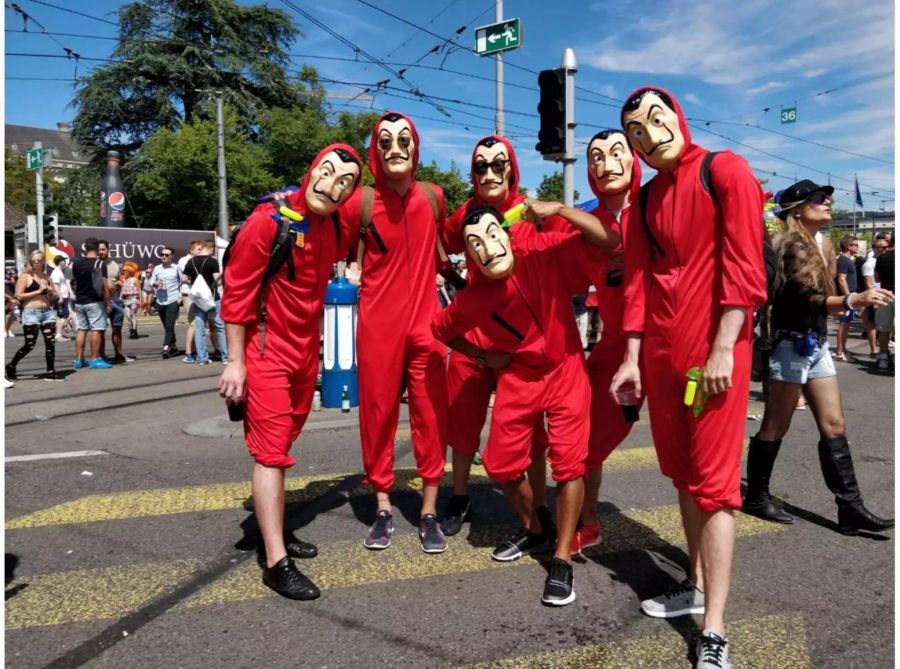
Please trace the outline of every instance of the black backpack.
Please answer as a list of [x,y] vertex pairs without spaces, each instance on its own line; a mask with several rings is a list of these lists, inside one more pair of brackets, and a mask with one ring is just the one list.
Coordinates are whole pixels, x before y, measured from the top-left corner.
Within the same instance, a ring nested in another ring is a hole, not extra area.
[[[270,216],[275,224],[279,227],[271,246],[269,258],[260,287],[260,301],[258,318],[260,335],[260,355],[264,352],[266,309],[266,301],[269,282],[286,264],[287,268],[287,279],[294,282],[296,276],[294,266],[292,248],[294,244],[291,233],[292,219],[280,213],[282,209],[292,210],[286,196],[298,190],[295,185],[269,194],[257,199],[257,204],[271,202],[275,210]],[[222,262],[222,286],[225,291],[225,269],[230,260],[232,247],[237,243],[242,226],[238,226],[231,234],[230,242],[223,255]],[[339,217],[336,212],[331,215],[338,246],[340,245],[341,229]]]
[[[766,271],[766,281],[767,303],[771,303],[773,287],[777,268],[777,259],[763,218],[762,224],[763,228],[763,239],[762,254]],[[703,188],[710,196],[717,211],[721,211],[721,204],[711,178],[711,167],[713,159],[721,152],[708,152],[703,159],[700,170],[700,177]],[[665,253],[653,234],[646,220],[646,208],[649,197],[649,191],[652,179],[641,187],[639,197],[641,209],[641,219],[644,229],[654,253],[658,253],[663,258]]]

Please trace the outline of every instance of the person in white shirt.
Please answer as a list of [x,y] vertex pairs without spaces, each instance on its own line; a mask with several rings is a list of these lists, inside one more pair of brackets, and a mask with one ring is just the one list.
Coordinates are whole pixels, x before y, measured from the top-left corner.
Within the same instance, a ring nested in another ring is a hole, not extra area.
[[[880,283],[875,281],[875,267],[877,259],[888,248],[887,233],[877,233],[873,245],[873,252],[862,265],[861,272],[864,284],[859,290],[867,290],[874,287],[880,287]],[[863,323],[872,358],[877,357],[877,335],[875,321],[875,311],[873,307],[866,307],[863,311]]]
[[68,263],[68,257],[59,255],[54,258],[55,269],[51,272],[50,278],[51,282],[54,286],[59,298],[56,306],[57,316],[55,341],[67,341],[68,339],[63,336],[63,332],[69,321],[70,316],[69,303],[72,293],[71,287],[68,280],[65,275],[64,270]]

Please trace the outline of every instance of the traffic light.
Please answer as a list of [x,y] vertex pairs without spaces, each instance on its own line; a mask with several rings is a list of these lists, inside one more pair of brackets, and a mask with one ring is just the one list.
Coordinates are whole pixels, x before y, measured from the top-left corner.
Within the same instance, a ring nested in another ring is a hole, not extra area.
[[539,72],[538,83],[540,90],[540,101],[538,107],[540,118],[539,140],[535,148],[546,158],[551,157],[555,158],[565,153],[566,125],[566,69],[558,68]]
[[55,214],[51,215],[43,215],[43,238],[44,244],[52,246],[56,245],[58,238],[58,215]]
[[45,182],[42,184],[43,196],[43,203],[53,202],[53,192],[50,183]]

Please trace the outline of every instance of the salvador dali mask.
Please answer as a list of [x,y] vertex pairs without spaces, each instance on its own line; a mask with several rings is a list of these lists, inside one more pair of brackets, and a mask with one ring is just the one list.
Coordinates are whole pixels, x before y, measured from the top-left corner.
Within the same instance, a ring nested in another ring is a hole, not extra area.
[[600,192],[610,195],[620,193],[628,188],[631,183],[634,157],[629,148],[624,134],[620,132],[602,132],[595,136],[591,141],[588,148],[588,168],[590,177]]
[[507,148],[504,143],[492,137],[488,137],[480,141],[476,148],[471,168],[477,196],[479,200],[487,202],[503,202],[509,194],[512,172],[512,163]]
[[680,156],[686,145],[685,138],[680,126],[678,113],[674,110],[671,102],[667,103],[662,94],[651,89],[644,92],[638,100],[633,98],[628,101],[622,115],[623,126],[632,147],[650,167],[663,172],[670,171],[676,167]]
[[414,166],[415,144],[415,139],[409,123],[405,118],[400,118],[394,121],[383,118],[379,124],[377,138],[378,154],[381,168],[386,177],[394,179],[402,179],[412,175]]
[[503,279],[511,275],[514,262],[514,258],[509,235],[501,226],[503,219],[501,214],[491,207],[483,207],[475,210],[466,217],[463,230],[468,253],[474,260],[483,274],[490,279]]
[[305,200],[308,210],[323,217],[331,214],[350,198],[360,177],[360,166],[357,160],[346,150],[336,148],[325,154],[313,169],[305,195]]

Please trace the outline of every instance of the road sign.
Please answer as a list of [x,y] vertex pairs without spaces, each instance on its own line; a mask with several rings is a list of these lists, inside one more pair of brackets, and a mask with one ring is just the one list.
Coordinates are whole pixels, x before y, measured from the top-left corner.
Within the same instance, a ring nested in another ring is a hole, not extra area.
[[477,54],[485,55],[518,48],[522,46],[523,38],[520,19],[516,18],[481,27],[476,29],[475,49]]
[[42,147],[38,147],[27,150],[26,154],[26,164],[27,170],[37,170],[44,166],[43,164],[44,158],[44,151]]
[[788,108],[781,108],[781,124],[786,124],[793,123],[797,121],[797,107],[790,107]]

